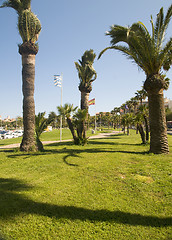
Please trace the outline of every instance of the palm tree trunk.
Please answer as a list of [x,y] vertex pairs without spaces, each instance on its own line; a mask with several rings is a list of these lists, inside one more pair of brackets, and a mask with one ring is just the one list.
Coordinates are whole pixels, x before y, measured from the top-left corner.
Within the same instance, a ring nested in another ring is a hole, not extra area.
[[146,140],[148,143],[149,139],[149,129],[148,120],[146,115],[142,116],[144,117],[146,132]]
[[[88,104],[89,100],[89,92],[81,91],[81,110],[82,110],[86,109],[87,111],[87,115],[86,119],[87,121],[88,114],[89,102]],[[86,121],[83,121],[82,128],[81,127],[82,133],[81,133],[84,139],[85,137],[86,139]]]
[[89,103],[89,92],[86,92],[82,91],[81,94],[81,109],[84,110],[82,109],[87,109],[88,112],[89,105],[88,101]]
[[20,146],[20,150],[23,151],[30,151],[37,150],[37,147],[35,137],[35,112],[34,95],[34,91],[35,71],[35,54],[31,54],[23,53],[22,56],[22,80],[23,86],[22,84],[23,96],[23,118],[24,132],[22,142]]
[[169,153],[169,149],[167,135],[167,130],[165,113],[164,98],[163,93],[163,89],[159,90],[161,91],[148,91],[149,109],[150,132],[150,152],[157,154],[165,153]]
[[129,124],[127,127],[127,135],[129,135]]
[[143,144],[146,144],[146,139],[144,130],[142,124],[138,124],[138,128],[142,141]]
[[72,122],[70,118],[67,118],[67,122],[70,130],[73,137],[74,143],[77,139],[77,136],[76,136],[74,128]]

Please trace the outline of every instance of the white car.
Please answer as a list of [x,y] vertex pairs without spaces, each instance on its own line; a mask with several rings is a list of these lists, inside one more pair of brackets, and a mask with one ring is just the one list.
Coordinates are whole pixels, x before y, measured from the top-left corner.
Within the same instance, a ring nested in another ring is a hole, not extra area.
[[0,139],[4,139],[4,134],[8,133],[6,132],[8,131],[3,130],[1,131],[0,132]]
[[23,130],[17,130],[16,129],[15,134],[19,137],[23,136]]
[[5,139],[9,139],[13,138],[13,135],[10,133],[6,133],[2,135],[2,138]]

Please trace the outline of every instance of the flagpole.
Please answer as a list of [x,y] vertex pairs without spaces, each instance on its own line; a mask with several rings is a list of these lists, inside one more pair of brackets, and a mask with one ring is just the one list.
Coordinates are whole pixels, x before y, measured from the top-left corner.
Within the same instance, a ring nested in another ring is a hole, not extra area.
[[[61,88],[61,101],[60,105],[62,108],[62,103],[63,93],[62,95],[63,91],[62,89],[63,87],[63,73],[60,74],[62,75],[54,75],[54,85]],[[60,143],[62,140],[62,116],[60,116]]]
[[96,131],[96,103],[95,105],[95,133]]
[[[63,72],[61,75],[61,106],[62,108],[62,104],[63,94],[62,96],[63,93],[63,89],[62,91],[63,85]],[[60,143],[62,140],[62,114],[60,117]]]

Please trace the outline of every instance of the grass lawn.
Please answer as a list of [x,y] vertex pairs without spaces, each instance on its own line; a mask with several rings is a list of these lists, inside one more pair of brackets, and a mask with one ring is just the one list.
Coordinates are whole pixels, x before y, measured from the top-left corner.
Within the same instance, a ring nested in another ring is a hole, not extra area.
[[133,132],[128,136],[119,134],[106,139],[98,139],[90,140],[88,145],[83,147],[72,145],[72,142],[64,143],[58,143],[45,146],[45,152],[29,154],[17,152],[10,150],[0,150],[0,239],[12,239],[27,240],[44,239],[75,240],[79,239],[84,240],[100,240],[102,239],[113,240],[123,239],[128,240],[148,239],[170,240],[172,236],[172,174],[171,170],[172,158],[172,136],[169,136],[170,155],[156,155],[147,153],[149,146],[140,145],[140,137]]

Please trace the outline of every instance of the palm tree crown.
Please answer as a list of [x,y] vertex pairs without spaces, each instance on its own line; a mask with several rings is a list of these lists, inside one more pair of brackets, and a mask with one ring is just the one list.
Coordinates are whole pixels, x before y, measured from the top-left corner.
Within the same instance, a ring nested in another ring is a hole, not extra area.
[[[111,43],[112,46],[106,48],[99,54],[99,59],[103,53],[108,49],[114,49],[118,50],[122,52],[130,59],[136,63],[146,74],[148,76],[156,74],[159,74],[162,67],[166,70],[170,70],[169,69],[172,63],[172,37],[164,46],[164,37],[172,15],[172,4],[168,10],[166,15],[164,18],[163,8],[161,8],[157,16],[155,24],[153,23],[153,19],[151,15],[152,36],[148,31],[144,24],[141,22],[135,23],[130,27],[125,27],[117,25],[112,25],[110,31],[105,34],[108,35],[112,38]],[[117,45],[120,42],[124,42],[129,46]]]
[[92,90],[92,86],[91,85],[94,80],[96,80],[97,76],[97,74],[94,68],[93,67],[94,60],[96,56],[96,55],[91,48],[90,50],[85,51],[85,52],[82,57],[81,60],[77,60],[80,62],[75,62],[75,65],[78,72],[79,80],[80,78],[80,83],[79,87],[80,91],[90,92]]
[[74,113],[76,111],[77,107],[74,107],[73,104],[67,104],[67,103],[63,106],[65,107],[59,106],[57,108],[60,115],[66,117],[66,118],[70,118],[72,113]]
[[1,8],[6,7],[10,7],[16,10],[16,11],[18,15],[18,29],[21,37],[23,41],[23,43],[27,42],[31,41],[29,42],[35,43],[38,39],[39,34],[41,30],[41,24],[39,20],[35,14],[31,11],[31,0],[6,0],[0,7]]

